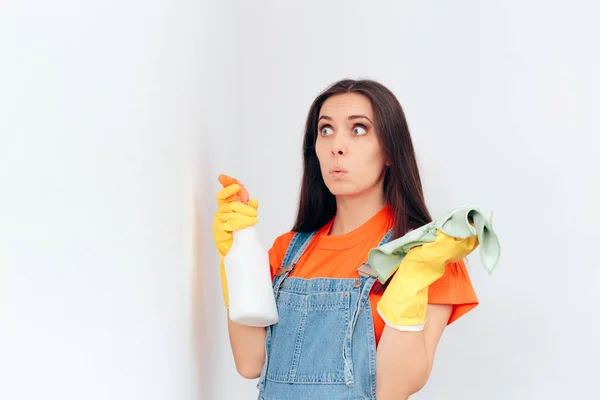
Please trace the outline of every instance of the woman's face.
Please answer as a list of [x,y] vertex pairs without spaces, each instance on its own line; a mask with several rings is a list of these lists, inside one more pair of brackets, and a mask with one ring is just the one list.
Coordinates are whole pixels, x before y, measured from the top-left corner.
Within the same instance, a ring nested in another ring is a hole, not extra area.
[[346,93],[329,97],[323,104],[320,111],[316,144],[316,152],[324,182],[334,196],[354,196],[364,194],[376,189],[383,191],[383,172],[386,162],[374,124],[373,110],[370,101],[366,96],[356,93]]

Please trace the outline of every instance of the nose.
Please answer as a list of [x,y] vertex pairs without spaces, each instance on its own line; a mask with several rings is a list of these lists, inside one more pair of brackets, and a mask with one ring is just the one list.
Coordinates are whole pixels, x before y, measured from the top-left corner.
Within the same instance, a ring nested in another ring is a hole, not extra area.
[[345,146],[343,138],[339,137],[342,135],[338,135],[335,139],[332,144],[332,155],[337,156],[341,156],[346,154],[347,152],[346,146]]

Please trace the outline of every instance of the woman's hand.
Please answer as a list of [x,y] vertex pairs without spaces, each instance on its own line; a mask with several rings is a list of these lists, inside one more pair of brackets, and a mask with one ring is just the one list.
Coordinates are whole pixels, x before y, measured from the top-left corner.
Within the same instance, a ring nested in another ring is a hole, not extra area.
[[224,259],[231,247],[233,242],[233,232],[239,230],[247,228],[257,223],[258,210],[258,201],[254,199],[245,204],[234,199],[239,198],[240,186],[236,183],[226,186],[217,193],[217,199],[218,209],[214,217],[212,229],[213,231],[213,238],[221,259],[220,266],[220,274],[225,306],[228,307],[228,290],[224,264]]
[[428,286],[444,275],[445,269],[447,264],[461,260],[473,251],[478,245],[478,239],[476,235],[463,239],[455,238],[447,235],[438,230],[435,241],[415,247],[408,251],[378,304],[377,310],[388,326],[403,331],[420,331],[424,328],[428,296]]

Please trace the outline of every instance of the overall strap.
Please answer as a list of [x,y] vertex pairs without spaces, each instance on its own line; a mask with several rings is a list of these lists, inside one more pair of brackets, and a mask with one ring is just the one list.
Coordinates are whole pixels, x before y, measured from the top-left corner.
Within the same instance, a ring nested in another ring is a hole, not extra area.
[[277,295],[282,282],[294,268],[296,264],[307,248],[317,232],[296,232],[293,237],[288,247],[282,262],[282,264],[276,272],[273,284],[275,294]]
[[[378,277],[374,270],[372,268],[369,263],[369,261],[366,261],[368,262],[362,264],[358,269],[359,274],[363,277],[371,277],[376,278]],[[377,247],[381,246],[389,242],[393,234],[393,228],[391,228],[381,240]]]
[[391,228],[382,239],[378,245],[377,247],[381,246],[387,243],[388,243],[391,238],[393,234],[393,228]]
[[[293,237],[287,249],[283,259],[282,264],[276,272],[273,282],[273,290],[276,298],[278,296],[280,288],[285,279],[293,269],[300,258],[314,237],[316,232],[296,232]],[[266,374],[270,357],[270,347],[272,331],[272,326],[268,326],[266,331],[265,350],[266,358],[257,385],[260,392],[264,391]],[[260,393],[258,398],[262,398]]]
[[[351,323],[351,329],[347,332],[344,343],[344,371],[346,382],[348,385],[352,384],[352,378],[354,375],[354,365],[351,354],[352,352],[352,341],[356,325],[360,315],[369,302],[370,294],[373,287],[378,277],[377,275],[367,261],[357,268],[360,276],[355,282],[354,287],[360,288],[360,292],[357,306],[352,316]],[[393,233],[393,229],[390,229],[381,240],[378,246],[385,244],[389,241]]]

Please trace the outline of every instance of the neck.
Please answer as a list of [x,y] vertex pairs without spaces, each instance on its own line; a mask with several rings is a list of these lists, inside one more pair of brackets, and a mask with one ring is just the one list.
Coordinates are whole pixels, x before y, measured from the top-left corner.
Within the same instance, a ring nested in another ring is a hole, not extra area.
[[337,196],[336,199],[337,212],[329,234],[332,235],[341,235],[353,231],[362,225],[370,219],[382,209],[387,204],[382,190],[373,190],[371,193],[354,196]]

